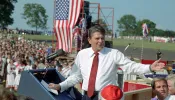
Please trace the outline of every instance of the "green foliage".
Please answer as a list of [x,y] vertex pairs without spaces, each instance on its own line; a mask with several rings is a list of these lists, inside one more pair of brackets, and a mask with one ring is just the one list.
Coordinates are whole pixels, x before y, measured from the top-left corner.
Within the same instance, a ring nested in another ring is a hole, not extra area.
[[124,15],[124,16],[120,18],[121,19],[117,21],[117,22],[119,26],[118,27],[118,31],[123,34],[126,35],[134,34],[136,29],[136,20],[135,16],[131,15]]
[[164,31],[165,34],[163,34],[169,37],[175,37],[175,31],[167,30]]
[[27,20],[27,24],[32,27],[35,27],[36,28],[36,32],[38,28],[39,28],[43,29],[48,27],[47,26],[48,15],[46,15],[46,11],[45,8],[40,4],[33,3],[29,4],[25,4],[23,8],[24,8],[23,18]]
[[13,12],[14,8],[13,2],[14,3],[16,3],[18,1],[16,0],[0,0],[0,26],[3,27],[7,27],[9,25],[13,24],[13,18],[11,16]]
[[145,23],[146,23],[149,29],[149,35],[156,35],[154,33],[156,28],[156,24],[154,22],[147,19],[144,19],[137,22],[137,30],[136,35],[142,36],[142,24]]
[[137,21],[136,22],[136,18],[132,15],[125,15],[122,17],[117,21],[118,25],[118,29],[117,31],[119,32],[120,36],[142,36],[142,24],[145,23],[146,23],[148,27],[149,33],[148,35],[151,36],[158,36],[171,37],[175,37],[175,32],[170,30],[166,30],[158,29],[156,27],[156,23],[155,23],[152,21],[148,19],[145,19]]
[[156,36],[164,36],[164,32],[165,34],[164,30],[160,29],[155,29],[154,34]]

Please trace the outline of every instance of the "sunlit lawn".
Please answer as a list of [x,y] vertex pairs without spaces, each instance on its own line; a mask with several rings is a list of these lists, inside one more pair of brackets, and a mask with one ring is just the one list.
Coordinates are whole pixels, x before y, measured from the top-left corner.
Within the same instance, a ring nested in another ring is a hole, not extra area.
[[[136,48],[141,47],[142,47],[142,43],[143,41],[143,47],[146,48],[159,49],[164,50],[168,50],[175,51],[175,43],[164,43],[150,42],[146,40],[142,41],[142,40],[131,40],[117,39],[113,39],[113,44],[114,48],[116,46],[127,46],[129,42],[130,43],[134,43],[132,45],[132,47],[138,47]],[[56,38],[52,36],[40,35],[23,35],[26,39],[39,40],[52,40],[52,39],[56,40]]]
[[143,45],[143,47],[146,48],[156,49],[167,50],[175,51],[175,43],[163,43],[151,42],[144,40],[145,41],[139,40],[130,40],[118,39],[114,39],[113,42],[114,46],[113,44],[114,48],[116,46],[127,46],[129,42],[130,43],[134,43],[132,45],[132,47],[138,47],[136,48],[141,47],[142,47],[142,43]]

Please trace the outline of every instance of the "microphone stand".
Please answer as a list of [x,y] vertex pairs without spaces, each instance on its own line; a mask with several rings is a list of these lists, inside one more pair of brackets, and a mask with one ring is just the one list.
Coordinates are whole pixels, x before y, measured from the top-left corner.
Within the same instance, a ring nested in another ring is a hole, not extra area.
[[133,48],[130,54],[131,55],[130,60],[134,61],[133,54],[132,56],[133,51],[137,49],[138,48]]
[[131,44],[130,42],[125,48],[124,50],[124,54],[125,56],[125,51],[128,49]]

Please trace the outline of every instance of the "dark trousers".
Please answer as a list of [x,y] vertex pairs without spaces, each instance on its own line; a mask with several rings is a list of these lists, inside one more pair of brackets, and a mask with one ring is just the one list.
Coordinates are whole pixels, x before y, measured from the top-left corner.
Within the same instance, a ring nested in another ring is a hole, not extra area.
[[98,93],[95,93],[90,99],[86,93],[84,94],[86,95],[83,95],[81,100],[98,100]]

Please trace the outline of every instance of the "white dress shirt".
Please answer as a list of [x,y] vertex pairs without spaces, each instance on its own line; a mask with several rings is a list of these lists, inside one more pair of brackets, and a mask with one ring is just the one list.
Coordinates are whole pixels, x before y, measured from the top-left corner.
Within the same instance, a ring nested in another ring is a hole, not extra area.
[[[123,66],[121,67],[124,72],[130,74],[130,73],[135,74],[142,74],[150,72],[150,68],[148,67],[151,65],[146,65],[134,62],[130,60],[126,57],[124,57],[123,53],[115,49],[108,48],[104,47],[99,53],[99,57],[98,68],[96,79],[95,87],[95,91],[99,91],[104,87],[109,84],[112,84],[117,85],[117,81],[116,83],[117,77],[116,79],[117,70],[118,66]],[[61,88],[61,92],[67,89],[68,88],[73,86],[83,80],[82,89],[86,91],[88,90],[88,86],[89,78],[91,70],[93,59],[95,55],[94,54],[94,50],[93,52],[92,48],[88,48],[81,50],[77,55],[74,65],[71,70],[75,72],[70,76],[63,82],[60,83]]]
[[164,99],[167,100],[175,100],[175,95],[169,95]]
[[63,70],[59,73],[66,78],[70,75],[71,70],[71,66],[65,66],[61,69]]

